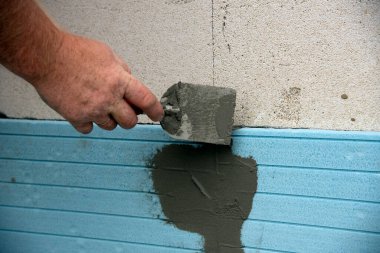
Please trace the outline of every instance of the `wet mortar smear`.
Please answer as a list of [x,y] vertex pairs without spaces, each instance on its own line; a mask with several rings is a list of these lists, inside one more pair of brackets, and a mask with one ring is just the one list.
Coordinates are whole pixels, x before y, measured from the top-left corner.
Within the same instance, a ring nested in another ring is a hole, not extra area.
[[164,147],[154,155],[149,165],[152,169],[152,179],[155,190],[159,195],[160,201],[163,211],[170,223],[183,230],[201,234],[204,238],[204,248],[206,253],[243,253],[241,239],[241,230],[243,223],[248,217],[251,211],[253,198],[257,188],[257,168],[255,160],[251,158],[243,158],[233,154],[230,146],[206,144],[199,147],[188,145],[179,145],[173,144]]

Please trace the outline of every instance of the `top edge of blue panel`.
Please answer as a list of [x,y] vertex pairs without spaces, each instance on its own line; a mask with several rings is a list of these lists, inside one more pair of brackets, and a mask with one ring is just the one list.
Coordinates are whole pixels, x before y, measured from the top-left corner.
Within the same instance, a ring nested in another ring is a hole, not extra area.
[[[0,119],[0,134],[19,135],[46,136],[84,138],[96,138],[132,140],[176,141],[168,136],[158,124],[138,124],[135,128],[127,130],[119,127],[112,131],[103,130],[95,125],[91,133],[86,135],[78,133],[67,121],[49,120],[8,119]],[[315,129],[289,129],[267,128],[256,128],[244,127],[233,131],[233,138],[243,137],[262,138],[266,137],[271,138],[286,138],[309,139],[347,140],[380,141],[380,132],[360,131],[323,130]]]

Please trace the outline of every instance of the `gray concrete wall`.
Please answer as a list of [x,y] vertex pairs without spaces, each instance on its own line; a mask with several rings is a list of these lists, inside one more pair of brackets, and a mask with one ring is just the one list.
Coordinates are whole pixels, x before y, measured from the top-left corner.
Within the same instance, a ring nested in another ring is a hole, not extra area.
[[[238,96],[235,121],[236,125],[278,127],[359,130],[380,130],[380,1],[328,0],[300,0],[284,1],[262,0],[135,0],[86,1],[82,0],[58,1],[44,0],[43,4],[51,15],[64,27],[73,32],[104,41],[128,62],[134,74],[151,88],[159,98],[170,85],[179,81],[237,88]],[[54,119],[61,117],[42,103],[33,88],[1,67],[0,72],[0,111],[11,117],[28,117]],[[141,122],[149,122],[145,117],[141,117]],[[342,99],[342,94],[346,94],[348,98]]]

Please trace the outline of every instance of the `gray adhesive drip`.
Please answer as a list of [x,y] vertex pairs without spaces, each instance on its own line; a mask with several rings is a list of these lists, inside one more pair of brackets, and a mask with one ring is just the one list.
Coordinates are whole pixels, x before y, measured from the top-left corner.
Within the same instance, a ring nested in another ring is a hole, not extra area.
[[204,247],[206,253],[224,252],[233,253],[243,253],[241,241],[241,228],[251,211],[253,198],[257,188],[257,169],[255,160],[248,158],[243,158],[233,154],[229,146],[206,144],[198,148],[190,145],[177,145],[173,144],[164,147],[154,155],[149,165],[152,169],[152,178],[154,187],[159,196],[163,212],[170,222],[180,229],[201,234],[204,238],[205,243]]

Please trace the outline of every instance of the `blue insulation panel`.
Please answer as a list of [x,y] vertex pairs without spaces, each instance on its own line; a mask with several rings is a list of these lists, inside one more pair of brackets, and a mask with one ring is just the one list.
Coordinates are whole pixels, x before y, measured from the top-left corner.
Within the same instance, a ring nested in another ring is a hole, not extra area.
[[[180,230],[166,221],[157,195],[154,190],[147,162],[157,150],[168,144],[181,143],[169,138],[158,125],[140,125],[131,130],[116,129],[110,133],[97,128],[89,135],[80,135],[65,121],[41,121],[1,119],[0,124],[0,253],[81,252],[102,253],[135,252],[170,253],[203,252],[203,238],[198,234]],[[248,219],[243,223],[242,240],[245,253],[262,252],[380,252],[380,132],[369,132],[243,128],[233,132],[233,152],[243,157],[251,156],[258,162],[258,188],[253,200],[253,207]]]

